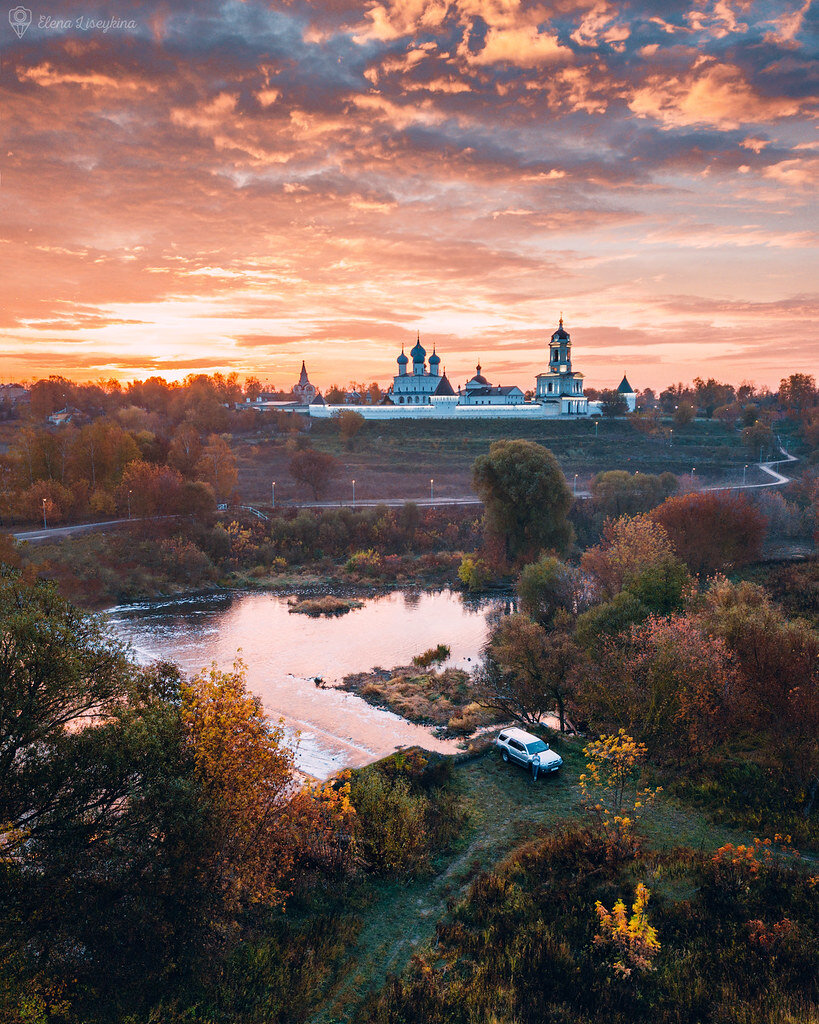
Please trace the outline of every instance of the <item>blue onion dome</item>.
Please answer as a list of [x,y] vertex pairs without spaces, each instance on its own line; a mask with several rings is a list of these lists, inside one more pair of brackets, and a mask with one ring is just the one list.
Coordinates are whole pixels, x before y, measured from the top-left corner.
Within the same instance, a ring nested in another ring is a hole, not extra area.
[[430,357],[429,362],[430,366],[438,366],[441,361],[434,349],[433,353]]
[[419,363],[425,361],[426,355],[426,350],[420,345],[420,334],[418,334],[416,345],[411,349],[410,355],[415,363]]
[[407,357],[404,352],[403,347],[401,353],[397,360],[399,365],[406,365],[409,361]]

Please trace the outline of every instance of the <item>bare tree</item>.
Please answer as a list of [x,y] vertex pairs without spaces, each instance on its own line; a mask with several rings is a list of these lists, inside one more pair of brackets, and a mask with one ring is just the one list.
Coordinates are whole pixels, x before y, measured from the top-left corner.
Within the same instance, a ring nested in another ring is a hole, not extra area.
[[321,494],[325,492],[330,480],[338,470],[338,462],[333,456],[310,449],[293,454],[289,466],[289,471],[294,480],[301,484],[310,488],[314,496],[314,500],[318,500]]

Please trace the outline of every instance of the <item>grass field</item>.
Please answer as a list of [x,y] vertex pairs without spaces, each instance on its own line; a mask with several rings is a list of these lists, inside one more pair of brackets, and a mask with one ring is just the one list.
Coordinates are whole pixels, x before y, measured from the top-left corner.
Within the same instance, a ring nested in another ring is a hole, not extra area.
[[[647,437],[626,420],[601,420],[596,428],[591,419],[532,422],[477,421],[469,425],[404,421],[368,422],[357,436],[353,450],[346,450],[332,421],[311,421],[310,439],[313,446],[338,458],[343,468],[327,489],[326,499],[350,501],[354,478],[357,498],[424,498],[430,496],[430,479],[434,479],[435,497],[461,496],[471,492],[471,467],[476,457],[487,451],[493,440],[523,438],[543,444],[554,452],[571,483],[578,473],[577,489],[582,489],[597,472],[613,469],[656,473],[668,471],[690,478],[692,468],[696,468],[695,482],[738,483],[749,457],[738,433],[715,421],[699,420],[688,426],[674,429],[673,442],[667,437]],[[309,500],[310,494],[291,480],[287,467],[293,453],[281,439],[236,439],[235,450],[239,463],[239,491],[245,501],[270,502],[271,481],[275,481],[277,502]],[[748,468],[748,482],[754,482],[754,469]]]
[[[561,772],[532,784],[530,774],[522,768],[503,763],[493,752],[455,767],[455,784],[469,807],[469,824],[460,846],[451,854],[438,860],[430,877],[418,880],[382,880],[369,882],[367,904],[355,907],[361,930],[333,973],[334,980],[324,993],[318,1010],[309,1018],[313,1024],[351,1024],[359,1019],[360,1008],[369,994],[381,988],[389,975],[399,973],[418,950],[435,936],[436,924],[465,893],[472,880],[496,863],[516,844],[583,816],[577,779],[583,768],[582,741],[559,741],[554,744],[565,760]],[[651,846],[659,848],[682,846],[712,850],[729,841],[748,842],[751,836],[711,824],[705,816],[667,797],[661,797],[641,826]]]

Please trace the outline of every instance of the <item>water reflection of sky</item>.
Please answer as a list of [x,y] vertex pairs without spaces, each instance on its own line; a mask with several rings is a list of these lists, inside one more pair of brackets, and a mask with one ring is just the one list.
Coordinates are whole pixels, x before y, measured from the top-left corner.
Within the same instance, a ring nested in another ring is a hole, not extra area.
[[221,667],[229,667],[239,655],[247,665],[249,686],[260,695],[269,713],[284,717],[291,735],[300,730],[297,761],[302,769],[323,778],[345,766],[363,764],[406,744],[420,743],[430,749],[452,750],[453,744],[435,739],[431,732],[371,706],[349,693],[315,687],[315,676],[334,683],[349,673],[409,663],[413,656],[442,642],[451,646],[450,665],[469,669],[473,667],[488,630],[489,622],[510,608],[505,600],[472,600],[450,591],[434,592],[395,592],[367,599],[363,607],[340,617],[315,619],[290,613],[286,597],[270,594],[221,595],[112,609],[108,616],[114,632],[130,644],[137,659],[144,662],[160,658],[176,661],[186,672],[195,672],[214,661]]

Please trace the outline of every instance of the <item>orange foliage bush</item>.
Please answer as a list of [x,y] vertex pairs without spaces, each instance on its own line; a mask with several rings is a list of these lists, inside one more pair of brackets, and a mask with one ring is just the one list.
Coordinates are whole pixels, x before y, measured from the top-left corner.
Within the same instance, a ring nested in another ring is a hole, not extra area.
[[703,492],[671,497],[649,513],[650,518],[665,530],[676,554],[696,573],[707,575],[728,569],[736,569],[756,560],[759,556],[768,521],[743,495],[714,492]]

